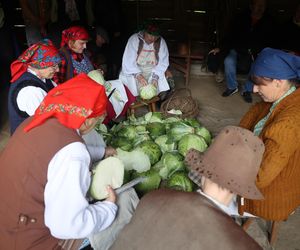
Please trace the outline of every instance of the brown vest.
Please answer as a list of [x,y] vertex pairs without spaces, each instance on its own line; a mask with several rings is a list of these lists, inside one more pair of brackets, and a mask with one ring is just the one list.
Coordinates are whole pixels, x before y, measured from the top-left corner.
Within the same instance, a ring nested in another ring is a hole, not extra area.
[[183,250],[214,250],[218,249],[227,250],[248,250],[261,249],[259,245],[239,226],[235,223],[233,219],[218,208],[209,200],[203,196],[197,193],[188,193],[170,190],[158,190],[148,194],[141,200],[131,221],[123,230],[110,250],[121,250],[125,249],[136,250]]
[[22,129],[33,119],[30,117],[23,122],[17,129],[0,156],[0,222],[0,249],[6,250],[19,249],[63,249],[63,243],[51,236],[49,229],[44,225],[44,190],[47,179],[47,173],[48,165],[53,156],[63,147],[73,142],[82,141],[80,137],[75,130],[67,128],[62,125],[54,118],[47,120],[44,124],[33,129],[26,133]]

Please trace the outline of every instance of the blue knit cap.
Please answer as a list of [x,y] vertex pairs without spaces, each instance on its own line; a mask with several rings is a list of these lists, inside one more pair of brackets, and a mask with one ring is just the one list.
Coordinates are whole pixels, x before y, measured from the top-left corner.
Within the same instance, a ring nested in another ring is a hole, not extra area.
[[250,75],[262,77],[268,77],[274,79],[282,79],[286,80],[293,79],[300,79],[300,57],[284,52],[280,50],[269,48],[264,48],[259,54],[257,58],[253,64],[251,68]]

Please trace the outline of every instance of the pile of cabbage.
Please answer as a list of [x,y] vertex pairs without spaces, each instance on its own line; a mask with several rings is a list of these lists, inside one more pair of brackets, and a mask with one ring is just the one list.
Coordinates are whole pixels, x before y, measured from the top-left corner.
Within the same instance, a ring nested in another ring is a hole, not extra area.
[[175,117],[163,118],[162,114],[158,112],[150,112],[141,117],[137,117],[132,116],[127,120],[115,125],[109,130],[102,124],[96,127],[96,131],[102,135],[107,144],[117,149],[117,156],[123,163],[125,168],[124,179],[124,183],[140,176],[147,176],[145,181],[135,186],[136,191],[141,195],[158,188],[162,187],[185,191],[189,192],[195,190],[195,185],[187,176],[188,172],[184,162],[184,158],[188,150],[193,148],[198,150],[203,153],[211,143],[211,133],[195,119],[182,119]]

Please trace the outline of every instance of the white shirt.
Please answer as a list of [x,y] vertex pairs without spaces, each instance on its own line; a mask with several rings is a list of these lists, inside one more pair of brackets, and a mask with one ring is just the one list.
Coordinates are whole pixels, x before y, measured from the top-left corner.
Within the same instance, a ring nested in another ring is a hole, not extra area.
[[[141,33],[136,33],[131,36],[128,41],[123,55],[122,66],[122,71],[126,74],[136,74],[141,72],[140,68],[138,67],[136,59],[137,59],[137,53],[139,45],[139,39],[140,37],[143,41],[144,40]],[[168,50],[167,45],[164,39],[161,37],[160,47],[159,50],[158,57],[159,59],[157,65],[153,68],[152,72],[161,77],[163,76],[169,65],[169,54]],[[144,41],[143,48],[144,49],[149,50],[153,50],[154,48],[154,43],[150,44],[148,44]]]
[[[25,112],[30,116],[34,115],[35,111],[38,107],[44,98],[47,94],[43,89],[38,87],[32,86],[28,86],[21,89],[18,94],[16,100],[17,105],[20,110]],[[26,70],[32,74],[38,77],[36,73],[30,69]],[[52,81],[53,87],[57,86],[55,82]],[[39,79],[44,82],[47,80],[39,78]]]
[[68,145],[57,152],[51,160],[48,167],[47,180],[44,194],[45,204],[45,224],[49,229],[53,236],[60,239],[76,239],[83,238],[103,230],[109,226],[113,221],[116,215],[117,207],[114,203],[106,201],[89,204],[86,198],[86,194],[88,191],[91,179],[89,168],[91,161],[101,159],[104,153],[104,148],[100,141],[95,130],[84,136],[84,141],[90,145],[87,146],[80,142],[75,142]]
[[[123,55],[122,64],[122,69],[120,73],[119,78],[122,83],[127,86],[131,93],[135,96],[139,96],[139,91],[136,83],[135,74],[143,72],[142,69],[138,66],[137,61],[137,53],[139,45],[139,37],[143,40],[141,33],[135,33],[130,37],[128,41]],[[152,73],[154,73],[159,77],[158,82],[158,87],[157,94],[161,92],[166,91],[170,89],[169,85],[165,76],[165,72],[169,65],[169,54],[166,42],[162,37],[161,39],[160,46],[158,56],[158,63],[152,69]],[[154,50],[154,44],[147,44],[145,41],[143,45],[143,50]]]
[[216,200],[212,197],[206,194],[200,189],[198,189],[197,192],[202,195],[206,197],[206,198],[210,200],[224,212],[230,216],[235,217],[255,217],[255,216],[251,214],[246,212],[241,216],[238,211],[238,205],[236,201],[236,197],[233,199],[232,200],[228,206],[225,205]]

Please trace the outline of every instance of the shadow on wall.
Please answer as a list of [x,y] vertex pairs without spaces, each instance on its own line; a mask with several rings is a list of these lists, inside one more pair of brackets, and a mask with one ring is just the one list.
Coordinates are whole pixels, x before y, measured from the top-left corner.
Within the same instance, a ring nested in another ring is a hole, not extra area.
[[0,67],[1,71],[0,76],[0,127],[1,129],[6,122],[7,122],[8,116],[7,105],[7,101],[8,91],[10,83],[10,66],[11,62],[15,59],[15,56],[13,44],[10,34],[5,28],[1,28],[0,31],[0,48],[6,48],[1,50],[0,57]]

